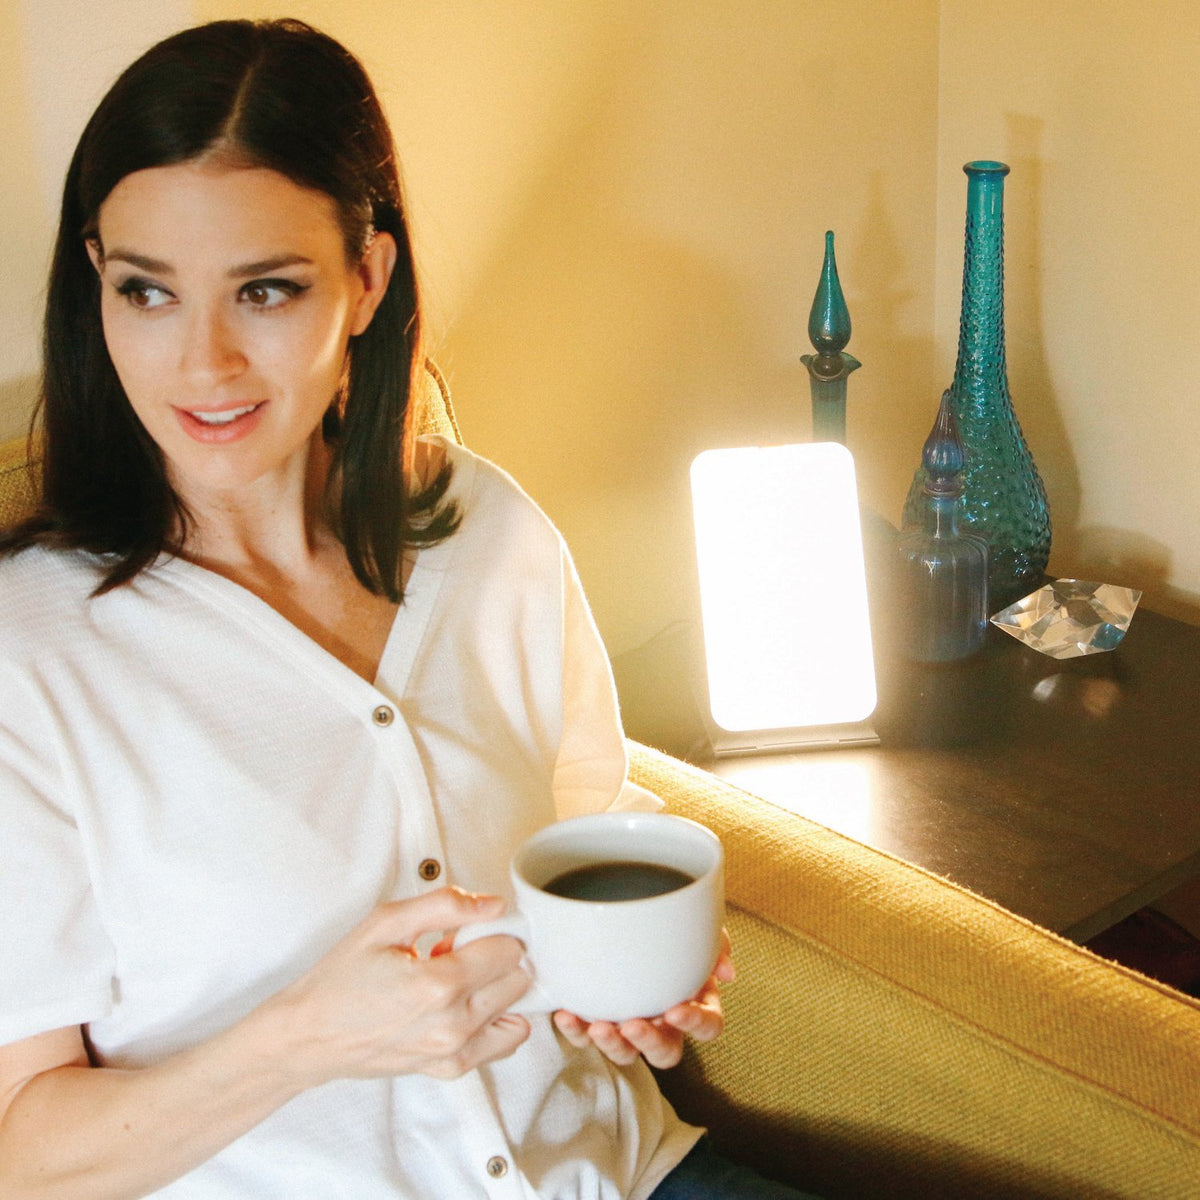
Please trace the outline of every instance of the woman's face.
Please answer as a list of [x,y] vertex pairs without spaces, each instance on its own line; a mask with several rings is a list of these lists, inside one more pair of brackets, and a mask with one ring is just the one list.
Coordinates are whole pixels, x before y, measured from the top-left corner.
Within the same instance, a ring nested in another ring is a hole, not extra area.
[[268,169],[191,162],[137,171],[121,180],[100,207],[97,240],[88,249],[102,280],[101,315],[108,350],[132,408],[164,454],[173,485],[185,501],[304,479],[309,449],[342,377],[349,338],[365,330],[384,294],[396,251],[389,235],[376,236],[360,263],[348,264],[333,200]]

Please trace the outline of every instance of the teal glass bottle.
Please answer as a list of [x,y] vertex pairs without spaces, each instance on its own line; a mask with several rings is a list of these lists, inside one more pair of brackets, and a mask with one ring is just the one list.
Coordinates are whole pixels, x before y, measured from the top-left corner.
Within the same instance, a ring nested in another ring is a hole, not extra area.
[[862,364],[844,350],[852,331],[851,320],[840,282],[835,255],[833,230],[825,233],[825,250],[821,273],[808,320],[808,336],[816,353],[803,355],[801,360],[809,371],[812,409],[813,440],[846,443],[846,401],[848,376]]
[[[962,503],[959,518],[965,529],[984,538],[989,550],[989,605],[997,611],[1040,586],[1049,558],[1051,527],[1045,490],[1015,414],[1008,386],[1005,344],[1003,259],[1004,245],[1003,200],[1007,164],[978,160],[963,166],[968,179],[961,316],[957,360],[949,395],[965,454]],[[922,519],[925,466],[916,472],[904,510],[904,526],[915,525]]]
[[965,457],[951,405],[951,392],[945,392],[934,425],[921,455],[924,476],[919,505],[920,523],[902,533],[897,544],[899,556],[899,602],[896,610],[901,624],[901,653],[923,662],[943,662],[967,657],[982,647],[987,627],[988,607],[988,546],[981,538],[959,530],[959,511],[963,494]]

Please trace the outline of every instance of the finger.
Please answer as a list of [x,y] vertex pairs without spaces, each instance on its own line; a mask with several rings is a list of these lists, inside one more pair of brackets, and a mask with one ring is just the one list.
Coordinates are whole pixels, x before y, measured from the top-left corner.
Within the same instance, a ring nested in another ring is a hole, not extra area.
[[736,971],[732,958],[732,950],[730,937],[727,928],[723,927],[721,933],[721,947],[717,962],[714,968],[714,976],[721,982],[729,983],[734,981],[736,977]]
[[380,904],[363,923],[362,928],[368,943],[380,946],[411,946],[424,934],[445,932],[471,922],[492,919],[503,913],[504,903],[499,897],[473,894],[454,887],[446,887],[416,898]]
[[427,934],[444,935],[468,923],[493,919],[504,912],[504,902],[498,897],[467,893],[458,888],[448,887],[414,898],[383,903],[376,907],[361,924],[359,931],[367,945],[377,947],[411,947]]
[[664,1023],[699,1042],[708,1042],[716,1039],[723,1032],[724,1024],[723,1014],[718,1010],[694,1002],[676,1007],[663,1016]]
[[660,1020],[638,1019],[622,1023],[618,1031],[622,1039],[647,1061],[651,1066],[664,1069],[677,1065],[683,1054],[683,1032]]
[[512,954],[506,944],[513,939],[495,937],[471,944],[472,955],[453,953],[420,964],[423,974],[423,1002],[410,1004],[408,1011],[424,1017],[426,1036],[422,1044],[427,1058],[425,1072],[452,1079],[478,1063],[508,1053],[528,1035],[528,1022],[507,1010],[529,989],[530,977],[519,965],[519,948]]
[[630,1065],[638,1059],[640,1052],[628,1039],[623,1036],[618,1026],[610,1022],[593,1022],[588,1028],[589,1039],[605,1056],[618,1065]]
[[720,1035],[724,1026],[723,1012],[714,975],[694,999],[672,1008],[662,1018],[665,1023],[699,1041],[711,1041]]
[[523,947],[515,939],[505,935],[497,935],[472,942],[457,950],[430,958],[424,965],[439,1006],[448,1009],[458,1005],[464,1006],[470,1026],[476,1027],[489,1021],[506,1010],[527,992],[532,980],[523,966]]
[[[506,1012],[528,992],[532,982],[531,975],[521,966],[520,949],[518,945],[517,956],[510,967],[494,977],[483,979],[468,992],[468,1010],[472,1018],[481,1025],[492,1021]],[[500,947],[502,956],[507,948]]]
[[431,1061],[420,1069],[420,1073],[441,1079],[454,1079],[486,1063],[509,1056],[529,1037],[530,1025],[521,1015],[503,1014],[483,1027],[456,1053],[448,1057]]
[[568,1042],[579,1049],[586,1049],[591,1043],[587,1023],[574,1014],[564,1010],[558,1010],[552,1015],[555,1026]]

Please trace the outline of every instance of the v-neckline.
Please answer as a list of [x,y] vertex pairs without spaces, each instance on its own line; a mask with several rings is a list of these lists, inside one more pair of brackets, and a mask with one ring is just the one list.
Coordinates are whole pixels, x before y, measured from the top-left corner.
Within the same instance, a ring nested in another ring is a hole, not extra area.
[[[356,694],[366,689],[398,702],[404,693],[452,557],[462,538],[461,528],[443,542],[406,551],[414,556],[402,603],[395,611],[372,681],[365,678],[249,588],[205,566],[179,556],[162,556],[151,569],[156,573],[183,583],[189,590],[206,598],[221,612],[228,612],[231,601],[239,616],[253,620],[256,626],[275,643],[290,651],[300,650],[304,662],[326,679],[336,680]],[[454,475],[447,499],[454,499],[465,509],[474,486],[474,461],[471,455],[452,452],[461,448],[446,441],[447,459],[453,459]]]

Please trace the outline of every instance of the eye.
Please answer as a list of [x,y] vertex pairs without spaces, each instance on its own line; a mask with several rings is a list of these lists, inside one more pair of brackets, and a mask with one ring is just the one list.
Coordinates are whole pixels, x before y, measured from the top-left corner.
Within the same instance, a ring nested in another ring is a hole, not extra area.
[[126,280],[119,284],[116,290],[133,308],[145,311],[159,308],[171,302],[175,298],[168,290],[147,280],[135,277]]
[[300,295],[307,290],[308,285],[303,285],[292,280],[280,279],[253,280],[241,287],[239,294],[240,299],[255,308],[270,309],[279,307]]

